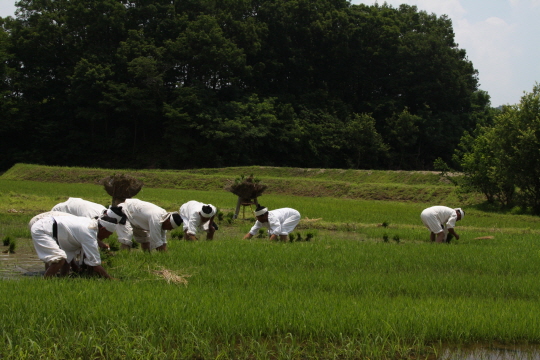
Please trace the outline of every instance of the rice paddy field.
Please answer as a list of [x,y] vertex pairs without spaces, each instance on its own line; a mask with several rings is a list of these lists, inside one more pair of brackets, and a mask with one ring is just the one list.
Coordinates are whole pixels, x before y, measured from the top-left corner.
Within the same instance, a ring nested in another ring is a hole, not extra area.
[[[180,171],[141,171],[45,167],[20,163],[0,177],[0,239],[10,238],[14,253],[0,243],[0,359],[511,359],[532,359],[540,357],[540,218],[517,211],[499,212],[487,210],[478,194],[458,194],[453,185],[434,173],[350,171],[253,167]],[[112,201],[97,180],[113,173],[135,174],[146,182],[137,198],[154,203],[172,212],[188,200],[214,203],[220,210],[219,229],[212,241],[185,241],[170,232],[167,252],[144,253],[139,249],[102,253],[103,265],[114,280],[74,276],[47,280],[38,275],[44,266],[36,257],[27,223],[30,218],[73,196],[107,205]],[[293,207],[303,215],[292,242],[271,242],[266,238],[241,239],[255,223],[251,207],[244,208],[237,219],[232,219],[237,197],[222,189],[227,180],[251,172],[270,186],[258,202],[270,208]],[[420,220],[420,211],[433,204],[464,208],[467,216],[455,228],[461,239],[445,244],[433,244]]]

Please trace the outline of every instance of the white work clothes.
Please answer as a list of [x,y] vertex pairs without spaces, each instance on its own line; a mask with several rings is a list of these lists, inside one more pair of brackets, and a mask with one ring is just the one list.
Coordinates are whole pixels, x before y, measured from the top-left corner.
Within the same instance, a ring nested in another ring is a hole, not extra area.
[[125,214],[133,229],[133,235],[136,241],[143,243],[150,242],[150,248],[154,249],[167,243],[166,236],[167,232],[162,227],[162,223],[169,217],[169,213],[162,208],[152,203],[143,201],[138,199],[126,199],[124,203],[119,204],[122,208],[123,213]]
[[444,206],[433,206],[422,211],[421,215],[421,219],[425,226],[432,232],[436,234],[443,232],[447,233],[448,229],[455,227],[457,219],[457,214],[455,210],[451,208]]
[[82,217],[93,218],[100,216],[106,211],[106,207],[100,204],[95,203],[79,198],[74,198],[70,197],[66,202],[60,203],[56,205],[52,208],[52,211],[59,211]]
[[[207,221],[203,224],[200,213],[204,204],[200,202],[192,200],[182,205],[179,210],[179,213],[183,221],[183,230],[192,235],[196,235],[198,230],[208,231],[209,225],[211,225],[209,221]],[[209,217],[204,219],[210,219]]]
[[[70,197],[66,202],[60,203],[53,207],[52,211],[59,211],[82,217],[93,218],[103,215],[107,209],[105,206],[79,198],[74,198]],[[116,224],[116,230],[119,242],[130,246],[132,243],[133,230],[130,224],[127,221],[125,225],[121,224]]]
[[[58,261],[64,258],[69,264],[81,250],[84,255],[84,262],[90,266],[96,266],[101,264],[101,262],[97,239],[98,227],[98,220],[74,216],[59,216],[55,217],[49,216],[41,219],[34,223],[31,229],[31,233],[34,245],[39,258],[46,263],[53,261]],[[56,220],[58,231],[56,241],[53,236],[53,224]]]
[[271,235],[287,235],[291,233],[299,223],[301,217],[300,213],[296,210],[291,208],[282,208],[280,209],[276,209],[268,212],[268,222],[262,223],[257,220],[255,224],[249,232],[252,235],[256,235],[258,231],[262,226],[268,228],[268,233]]
[[47,217],[66,216],[76,216],[68,213],[57,211],[50,211],[48,212],[42,213],[35,216],[30,220],[28,225],[30,230],[34,223],[43,218]]

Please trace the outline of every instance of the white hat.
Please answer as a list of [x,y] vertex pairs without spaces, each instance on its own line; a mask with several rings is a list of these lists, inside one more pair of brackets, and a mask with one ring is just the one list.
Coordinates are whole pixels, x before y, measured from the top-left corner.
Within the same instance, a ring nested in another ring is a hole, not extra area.
[[465,212],[460,208],[456,208],[453,210],[458,211],[459,211],[461,215],[461,219],[463,219],[465,215]]

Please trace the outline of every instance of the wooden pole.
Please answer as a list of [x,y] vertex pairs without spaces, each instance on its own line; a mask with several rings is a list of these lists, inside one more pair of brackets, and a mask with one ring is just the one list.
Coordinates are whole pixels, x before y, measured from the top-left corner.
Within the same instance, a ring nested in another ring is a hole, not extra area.
[[239,214],[240,208],[242,201],[242,199],[239,195],[236,208],[235,213],[233,219],[237,219]]

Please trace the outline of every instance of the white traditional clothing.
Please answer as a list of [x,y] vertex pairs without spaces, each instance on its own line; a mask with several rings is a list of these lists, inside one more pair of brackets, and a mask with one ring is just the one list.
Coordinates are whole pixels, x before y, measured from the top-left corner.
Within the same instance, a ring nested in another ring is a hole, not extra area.
[[[208,221],[203,223],[201,217],[200,212],[202,212],[202,207],[206,204],[193,200],[182,205],[179,210],[180,215],[183,221],[183,230],[192,235],[196,235],[198,230],[207,231],[212,222]],[[212,210],[215,215],[215,208],[211,204]],[[205,217],[205,219],[209,220],[209,217]]]
[[135,240],[141,243],[150,243],[150,248],[154,249],[167,243],[166,235],[167,231],[162,229],[162,224],[170,215],[166,210],[152,203],[130,198],[125,200],[125,202],[118,205],[126,216],[133,229],[133,236]]
[[437,234],[443,232],[447,235],[448,229],[455,227],[457,219],[457,215],[456,210],[445,206],[434,206],[429,208],[424,209],[421,214],[421,219],[423,223],[432,233]]
[[29,225],[29,229],[31,229],[34,223],[41,219],[46,217],[67,216],[76,216],[71,214],[63,212],[57,211],[48,211],[50,212],[45,212],[37,215],[32,218],[29,222],[28,227]]
[[79,198],[74,198],[70,197],[67,201],[58,204],[53,207],[51,211],[59,211],[82,217],[93,218],[101,216],[107,209],[106,207],[100,204],[95,203]]
[[268,212],[268,222],[263,223],[258,220],[256,222],[249,232],[252,235],[257,235],[258,230],[262,227],[268,228],[268,233],[271,235],[287,235],[291,233],[299,223],[301,217],[300,213],[296,210],[291,208],[283,208],[279,209],[276,209]]
[[[65,259],[69,264],[81,251],[84,255],[84,262],[90,266],[96,266],[101,264],[101,262],[97,239],[98,229],[98,220],[74,216],[47,216],[35,222],[31,228],[31,233],[34,245],[39,258],[46,263],[55,262]],[[53,237],[53,226],[56,222],[57,226],[57,237]]]
[[[79,198],[74,198],[70,197],[66,202],[60,203],[53,207],[52,211],[59,211],[82,217],[93,218],[106,214],[107,210],[105,206]],[[130,223],[126,222],[125,224],[116,224],[116,231],[119,243],[126,245],[131,246],[132,242],[133,230]]]

